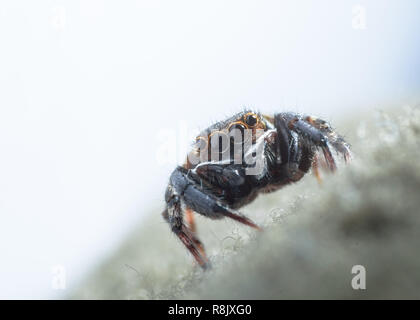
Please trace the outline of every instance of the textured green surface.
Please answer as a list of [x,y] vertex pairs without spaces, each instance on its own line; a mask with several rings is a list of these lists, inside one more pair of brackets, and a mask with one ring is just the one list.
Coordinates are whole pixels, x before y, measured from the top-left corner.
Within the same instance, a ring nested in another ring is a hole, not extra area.
[[[401,109],[390,112],[396,115],[368,114],[361,122],[355,121],[339,128],[353,145],[354,161],[348,166],[341,165],[336,175],[324,173],[324,183],[320,186],[312,175],[308,175],[298,183],[271,194],[262,196],[241,211],[265,227],[260,233],[229,220],[214,221],[201,217],[197,218],[199,234],[207,249],[214,268],[204,273],[194,264],[192,259],[160,217],[163,202],[113,256],[92,272],[72,294],[71,298],[162,299],[183,298],[228,299],[339,298],[420,298],[420,209],[420,109]],[[360,264],[367,269],[367,289],[355,291],[351,287],[351,267]]]

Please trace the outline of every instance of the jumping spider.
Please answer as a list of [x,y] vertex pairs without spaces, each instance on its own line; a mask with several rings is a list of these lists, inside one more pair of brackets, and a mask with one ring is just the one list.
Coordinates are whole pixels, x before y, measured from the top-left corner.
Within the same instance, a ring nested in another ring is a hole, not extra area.
[[[272,117],[263,115],[257,112],[246,110],[213,125],[201,132],[197,138],[183,166],[178,166],[171,175],[165,194],[166,207],[162,214],[172,230],[191,253],[202,268],[210,266],[201,242],[197,237],[193,211],[213,219],[228,217],[260,231],[260,227],[236,210],[254,200],[259,193],[268,193],[301,179],[311,168],[318,179],[319,154],[323,154],[323,163],[332,171],[336,171],[336,163],[331,152],[331,147],[338,153],[343,155],[346,162],[351,158],[349,146],[342,137],[335,132],[327,122],[315,117],[288,112],[276,114]],[[251,164],[249,159],[255,159]]]

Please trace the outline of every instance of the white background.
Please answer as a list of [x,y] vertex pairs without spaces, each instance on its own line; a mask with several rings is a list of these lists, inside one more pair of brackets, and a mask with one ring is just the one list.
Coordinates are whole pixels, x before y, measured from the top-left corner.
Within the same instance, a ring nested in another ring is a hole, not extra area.
[[178,156],[188,138],[180,128],[186,124],[189,128],[202,127],[246,106],[269,112],[291,110],[318,114],[331,121],[369,109],[378,109],[394,103],[402,105],[418,101],[420,90],[420,1],[227,1],[31,1],[1,0],[0,9],[0,298],[48,298],[61,296],[51,288],[53,266],[61,265],[67,269],[67,287],[73,286],[120,243],[125,235],[150,209],[163,204],[164,189],[174,162],[162,164],[156,156],[166,134],[171,133],[177,138]]

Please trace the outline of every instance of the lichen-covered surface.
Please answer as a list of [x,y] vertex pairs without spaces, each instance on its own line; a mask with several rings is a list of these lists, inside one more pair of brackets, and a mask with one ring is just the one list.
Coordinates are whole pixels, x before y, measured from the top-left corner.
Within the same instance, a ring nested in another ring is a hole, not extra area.
[[[268,195],[262,196],[241,211],[264,227],[264,232],[258,232],[229,220],[213,221],[197,216],[198,230],[210,256],[213,267],[210,271],[202,272],[161,218],[162,202],[150,216],[114,255],[89,274],[81,285],[72,292],[69,298],[112,299],[303,299],[345,298],[371,299],[382,298],[420,298],[420,108],[401,108],[388,113],[373,113],[343,126],[336,125],[340,133],[344,133],[353,147],[354,159],[350,165],[341,164],[336,175],[323,173],[323,182],[321,186],[312,175],[308,175],[298,183]],[[366,269],[366,290],[354,290],[351,285],[353,265],[363,265]]]

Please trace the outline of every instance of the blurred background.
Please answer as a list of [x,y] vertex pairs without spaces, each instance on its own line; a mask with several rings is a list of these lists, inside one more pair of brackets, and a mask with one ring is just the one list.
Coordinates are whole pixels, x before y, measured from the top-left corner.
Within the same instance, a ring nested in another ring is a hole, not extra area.
[[[171,1],[146,0],[117,2],[95,0],[71,1],[22,1],[2,0],[0,8],[0,298],[56,298],[66,294],[64,288],[72,288],[120,244],[126,234],[141,222],[146,212],[163,206],[163,194],[170,172],[183,158],[193,132],[246,106],[268,113],[289,110],[316,114],[334,122],[396,103],[403,105],[418,101],[420,94],[420,3],[416,1],[379,0],[353,1]],[[56,284],[57,275],[65,273],[65,283]]]

